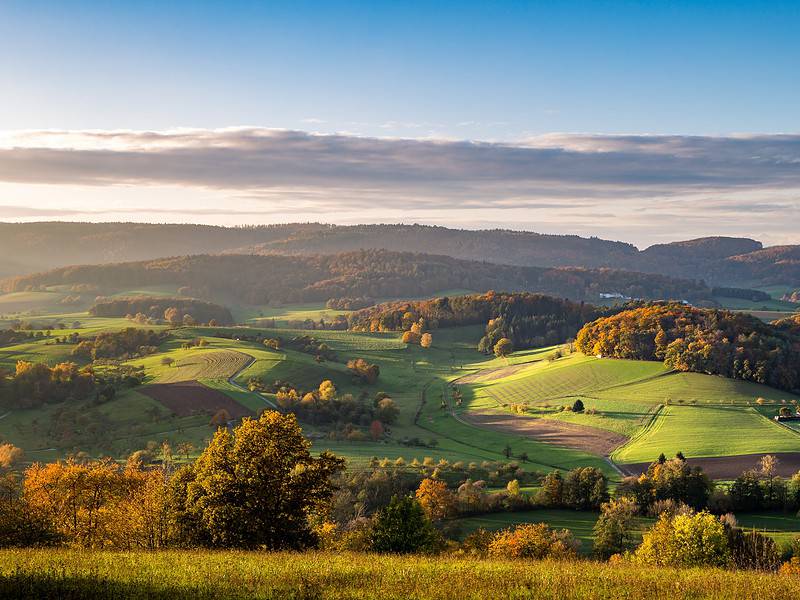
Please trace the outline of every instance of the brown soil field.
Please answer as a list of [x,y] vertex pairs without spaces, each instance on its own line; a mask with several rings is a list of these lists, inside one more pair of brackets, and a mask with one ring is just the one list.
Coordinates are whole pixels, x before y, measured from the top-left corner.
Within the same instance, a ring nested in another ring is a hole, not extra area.
[[617,433],[597,428],[556,421],[550,419],[525,417],[506,414],[468,411],[459,416],[466,422],[476,426],[512,434],[527,436],[543,442],[570,448],[578,449],[600,455],[607,456],[616,448],[627,441],[626,437]]
[[207,387],[196,381],[187,381],[178,383],[154,384],[143,387],[139,391],[154,399],[179,416],[188,416],[196,414],[205,414],[212,415],[221,409],[225,409],[230,415],[234,419],[252,415],[251,411],[220,391]]
[[512,375],[532,365],[532,363],[523,363],[505,367],[490,369],[484,369],[457,379],[452,383],[462,384],[493,381],[499,379]]
[[[757,469],[760,459],[767,454],[754,454],[720,457],[698,458],[687,457],[687,462],[692,466],[700,466],[707,475],[714,479],[723,479],[732,480],[739,476],[744,470]],[[800,453],[794,452],[790,453],[773,453],[778,459],[777,474],[783,477],[789,477],[800,471]],[[633,463],[631,464],[620,464],[616,465],[627,475],[638,475],[646,471],[650,463]]]

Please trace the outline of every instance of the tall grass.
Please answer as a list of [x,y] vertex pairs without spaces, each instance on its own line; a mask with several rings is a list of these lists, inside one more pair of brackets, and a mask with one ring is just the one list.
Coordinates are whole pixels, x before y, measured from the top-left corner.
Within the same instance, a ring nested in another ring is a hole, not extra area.
[[0,552],[0,597],[31,598],[344,598],[450,599],[479,598],[603,599],[712,598],[721,600],[747,598],[770,599],[797,598],[800,593],[800,577],[713,569],[656,569],[627,564],[613,565],[589,562],[531,562],[448,558],[406,557],[361,554],[170,551],[156,553],[53,550],[7,550]]

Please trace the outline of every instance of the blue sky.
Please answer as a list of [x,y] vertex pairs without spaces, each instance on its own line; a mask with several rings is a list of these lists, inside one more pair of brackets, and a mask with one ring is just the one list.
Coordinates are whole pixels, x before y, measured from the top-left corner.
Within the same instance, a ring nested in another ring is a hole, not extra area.
[[549,132],[724,134],[734,132],[787,132],[800,128],[798,60],[800,56],[800,3],[796,2],[427,2],[222,2],[34,2],[4,2],[0,10],[4,84],[0,102],[0,128],[119,128],[216,127],[254,125],[377,134],[434,135],[504,139]]
[[[555,133],[638,134],[662,148],[657,154],[664,158],[664,135],[730,140],[732,135],[797,134],[800,129],[800,2],[285,2],[34,2],[0,2],[0,131],[58,129],[80,136],[83,130],[173,131],[179,128],[212,131],[240,127],[282,129],[360,138],[398,138],[545,145],[540,137]],[[0,218],[32,220],[68,203],[66,218],[144,218],[153,195],[187,207],[173,219],[221,221],[189,210],[195,203],[254,202],[250,220],[285,220],[293,215],[322,220],[330,213],[340,220],[416,220],[474,227],[518,224],[527,229],[620,237],[643,244],[664,239],[654,216],[630,220],[631,207],[616,198],[668,201],[675,219],[697,205],[698,192],[711,202],[773,207],[776,220],[797,214],[796,182],[770,170],[747,184],[684,187],[696,174],[681,178],[677,189],[642,189],[641,181],[652,177],[645,165],[627,182],[616,177],[613,189],[600,189],[596,174],[577,186],[537,176],[524,186],[460,189],[458,176],[420,191],[375,184],[385,176],[339,181],[325,204],[321,199],[331,182],[306,182],[300,172],[288,183],[260,182],[257,196],[240,182],[210,183],[187,178],[111,175],[33,180],[10,176],[0,182]],[[745,227],[735,210],[725,219],[716,214],[700,220],[686,234],[702,234],[714,226],[727,233],[768,237],[768,244],[794,240],[792,232],[778,233],[767,216]],[[408,194],[451,201],[453,210],[444,214],[418,203],[411,212],[377,199]],[[364,195],[374,189],[374,210],[340,211],[336,201]],[[789,170],[800,151],[792,143],[772,157]],[[298,206],[314,195],[316,209],[290,210],[296,197]],[[651,154],[643,143],[624,151],[640,157]],[[118,203],[118,212],[98,212],[95,204]],[[577,218],[590,199],[594,203],[584,222]],[[5,153],[6,170],[20,157]],[[102,147],[94,139],[92,150],[121,151]],[[574,153],[575,141],[558,145]],[[481,198],[493,199],[481,212]],[[579,151],[599,151],[597,144]],[[557,202],[565,209],[553,214]]]

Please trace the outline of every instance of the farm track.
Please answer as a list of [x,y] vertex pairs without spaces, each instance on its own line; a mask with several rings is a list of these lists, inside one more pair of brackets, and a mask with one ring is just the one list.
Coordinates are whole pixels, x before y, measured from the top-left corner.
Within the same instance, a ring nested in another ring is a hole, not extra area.
[[267,406],[276,410],[279,410],[278,406],[262,395],[252,392],[237,382],[235,381],[238,376],[256,362],[256,358],[250,355],[250,360],[227,379],[228,383],[240,391],[250,394],[254,394],[261,398]]

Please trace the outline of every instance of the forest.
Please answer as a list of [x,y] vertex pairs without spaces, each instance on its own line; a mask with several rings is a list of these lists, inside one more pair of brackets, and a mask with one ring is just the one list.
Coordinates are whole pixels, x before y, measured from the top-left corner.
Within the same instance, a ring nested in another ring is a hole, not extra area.
[[[53,285],[93,285],[107,294],[137,286],[174,284],[187,287],[190,293],[202,296],[232,295],[241,302],[252,305],[321,302],[337,298],[381,298],[425,296],[446,289],[488,290],[493,289],[532,291],[579,300],[597,300],[602,292],[618,293],[626,297],[702,301],[711,299],[710,289],[700,281],[612,269],[588,269],[576,267],[550,268],[514,266],[463,260],[442,256],[380,250],[361,250],[342,254],[305,256],[202,255],[167,258],[143,262],[76,266],[4,280],[0,286],[6,292],[39,290]],[[134,306],[127,310],[114,303],[109,309],[135,313]]]

